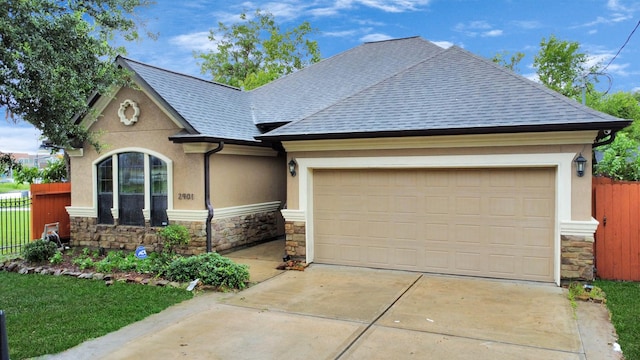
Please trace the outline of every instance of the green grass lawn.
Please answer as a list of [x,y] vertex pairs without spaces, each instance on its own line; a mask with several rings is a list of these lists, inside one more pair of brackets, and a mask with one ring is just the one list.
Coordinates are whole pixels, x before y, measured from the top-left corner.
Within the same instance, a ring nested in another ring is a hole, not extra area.
[[116,283],[107,287],[103,281],[80,279],[63,276],[58,277],[50,275],[21,275],[14,273],[0,272],[0,310],[5,310],[10,354],[10,358],[14,360],[61,352],[92,338],[100,337],[192,297],[192,293],[188,292],[183,289],[146,286],[135,284]]
[[19,191],[25,190],[29,190],[31,185],[27,184],[6,183],[0,183],[0,193],[5,193]]
[[30,230],[30,214],[28,210],[24,209],[15,209],[15,201],[20,201],[20,199],[0,199],[0,255],[4,255],[12,253],[18,252],[22,245],[29,242],[31,237]]
[[622,282],[598,280],[593,284],[603,289],[606,294],[607,301],[606,304],[611,314],[611,319],[619,338],[619,343],[626,359],[640,359],[640,283],[636,282]]

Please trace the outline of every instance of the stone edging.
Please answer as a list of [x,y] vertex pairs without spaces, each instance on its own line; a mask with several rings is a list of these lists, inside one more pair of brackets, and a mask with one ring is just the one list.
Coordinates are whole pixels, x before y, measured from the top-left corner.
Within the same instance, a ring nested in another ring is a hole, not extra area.
[[109,274],[89,272],[75,271],[68,269],[53,268],[46,266],[30,266],[18,261],[11,261],[0,264],[0,271],[13,272],[20,274],[37,274],[59,276],[68,276],[80,279],[88,279],[104,281],[106,286],[110,286],[115,282],[134,283],[143,285],[158,286],[163,287],[168,286],[178,288],[186,288],[187,285],[182,283],[169,281],[164,279],[146,278],[142,276],[135,276],[133,277],[125,275],[121,276],[116,276]]

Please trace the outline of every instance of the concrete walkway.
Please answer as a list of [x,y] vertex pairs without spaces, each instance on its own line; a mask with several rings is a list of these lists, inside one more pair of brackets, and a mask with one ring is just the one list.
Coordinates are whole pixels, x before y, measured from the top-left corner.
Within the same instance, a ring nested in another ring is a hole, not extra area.
[[[252,280],[265,279],[258,284],[241,292],[229,294],[207,293],[98,339],[89,341],[48,359],[167,359],[174,358],[197,359],[419,359],[618,359],[608,344],[615,340],[609,323],[596,316],[593,324],[581,324],[576,320],[564,290],[553,285],[446,276],[435,276],[418,273],[335,266],[313,265],[303,271],[275,271],[262,261],[271,261],[277,265],[278,259],[269,260],[255,254],[265,248],[230,254],[237,262],[252,262]],[[593,333],[588,326],[603,328]],[[588,311],[602,311],[601,306]]]

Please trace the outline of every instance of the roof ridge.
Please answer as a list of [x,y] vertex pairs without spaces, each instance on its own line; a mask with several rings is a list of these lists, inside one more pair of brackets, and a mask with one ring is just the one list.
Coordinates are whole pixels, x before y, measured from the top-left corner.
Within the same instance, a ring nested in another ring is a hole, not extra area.
[[169,73],[183,77],[188,78],[199,81],[214,85],[218,85],[224,87],[229,88],[233,90],[244,91],[241,89],[233,86],[218,82],[204,79],[199,77],[163,68],[153,65],[119,55],[116,60],[121,59],[122,61],[134,63],[143,66],[167,73]]
[[[388,39],[380,40],[369,41],[363,42],[363,45],[368,44],[380,43],[384,42],[388,42],[405,40],[419,38],[421,38],[421,36],[417,35],[413,36],[411,36],[399,38],[392,38]],[[425,39],[424,39],[422,40],[429,41]]]
[[[353,93],[348,96],[343,98],[338,101],[333,103],[329,106],[321,109],[315,112],[310,114],[306,117],[295,120],[288,123],[278,128],[278,129],[282,129],[286,128],[290,125],[295,124],[306,119],[307,117],[311,117],[316,114],[336,106],[343,102],[356,96],[366,91],[371,88],[403,73],[445,52],[446,49],[440,47],[441,51],[440,51],[427,57],[392,74],[384,78],[377,82],[373,83],[357,92]],[[400,39],[403,40],[417,38],[423,39],[419,36]],[[363,46],[371,43],[366,43],[359,46]],[[422,39],[427,42],[432,42]]]
[[409,36],[411,37],[398,38],[376,41],[364,42],[354,47],[338,53],[326,58],[321,59],[319,62],[308,65],[303,68],[286,75],[278,78],[266,84],[260,86],[251,90],[244,92],[252,93],[258,90],[266,88],[272,84],[277,83],[290,76],[297,73],[308,71],[312,66],[327,62],[327,61],[335,59],[346,56],[351,53],[356,51],[359,49],[368,45],[378,44],[380,43],[396,41],[404,41],[412,39],[419,39],[427,43],[433,44],[435,46],[439,46],[432,42],[423,38],[420,36]]
[[[573,99],[559,93],[547,87],[524,76],[495,63],[489,59],[480,56],[460,47],[454,45],[446,49],[448,52],[450,49],[462,52],[488,64],[528,86],[531,86],[537,88],[575,108],[578,110],[590,113],[603,119],[607,119],[607,117],[618,118],[609,114],[596,110]],[[631,120],[630,118],[625,120]]]

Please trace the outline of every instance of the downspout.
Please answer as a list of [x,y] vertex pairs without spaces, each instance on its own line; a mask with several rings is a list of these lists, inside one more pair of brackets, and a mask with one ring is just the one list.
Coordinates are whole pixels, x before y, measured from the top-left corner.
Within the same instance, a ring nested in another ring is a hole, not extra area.
[[[595,142],[592,144],[592,148],[596,148],[600,146],[607,145],[611,143],[615,140],[617,132],[618,131],[612,130],[606,130],[601,132],[605,135],[599,138],[603,138],[610,134],[609,139],[598,142]],[[611,132],[608,135],[607,132]],[[598,138],[595,139],[598,140]]]
[[210,158],[213,154],[218,152],[222,150],[224,146],[224,142],[222,140],[215,149],[206,152],[204,156],[204,163],[205,199],[205,203],[208,213],[206,223],[206,250],[208,253],[212,252],[212,231],[211,222],[213,218],[214,214],[214,210],[211,201],[210,174]]

